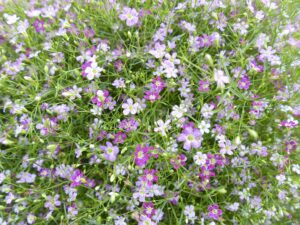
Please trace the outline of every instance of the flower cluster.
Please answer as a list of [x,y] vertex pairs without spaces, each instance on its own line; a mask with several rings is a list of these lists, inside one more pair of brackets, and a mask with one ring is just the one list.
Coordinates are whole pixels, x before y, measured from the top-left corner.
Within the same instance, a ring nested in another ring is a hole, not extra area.
[[0,225],[65,224],[149,225],[182,224],[220,225],[225,224],[299,224],[300,156],[299,152],[300,86],[300,28],[299,1],[248,0],[244,1],[224,0],[132,1],[111,0],[91,1],[0,0]]

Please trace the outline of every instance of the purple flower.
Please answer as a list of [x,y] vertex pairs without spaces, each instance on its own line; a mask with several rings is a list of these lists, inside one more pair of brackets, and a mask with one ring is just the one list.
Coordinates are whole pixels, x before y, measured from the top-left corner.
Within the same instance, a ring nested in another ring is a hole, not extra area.
[[285,144],[286,148],[284,149],[289,153],[297,148],[298,144],[297,141],[293,140],[289,140],[291,141],[286,141]]
[[61,197],[57,194],[54,196],[47,196],[47,200],[45,204],[44,203],[45,208],[50,209],[48,210],[52,211],[57,207],[55,206],[60,206],[61,204],[60,200],[59,202],[59,197]]
[[153,50],[152,48],[149,52],[151,54],[156,58],[161,58],[165,55],[165,51],[166,47],[164,44],[160,44],[159,42],[156,42]]
[[151,202],[144,202],[143,205],[143,210],[144,208],[143,212],[146,216],[150,218],[154,215],[156,211],[154,207],[154,204]]
[[120,131],[118,133],[114,135],[114,138],[113,143],[116,144],[123,144],[125,140],[127,137],[128,136],[124,133]]
[[201,35],[203,36],[198,37],[197,41],[200,47],[210,47],[213,43],[214,39],[213,37],[206,34]]
[[125,130],[127,132],[133,131],[137,129],[139,125],[139,122],[137,121],[132,117],[130,119],[126,119],[122,120],[119,124],[119,128]]
[[67,207],[68,215],[69,218],[73,218],[78,214],[78,210],[77,206],[73,203],[72,205]]
[[16,176],[19,180],[18,179],[17,183],[34,183],[36,176],[37,175],[26,172],[21,172]]
[[180,166],[182,166],[186,165],[186,162],[187,158],[184,154],[180,154],[182,155],[178,155],[176,158],[172,158],[170,161],[170,162],[173,166],[175,170],[178,170]]
[[127,20],[126,21],[126,24],[129,26],[133,26],[137,24],[139,19],[138,14],[138,13],[134,8],[124,7],[123,11],[122,12],[119,16],[119,18],[123,21]]
[[209,84],[210,86],[210,82],[205,80],[200,80],[199,83],[199,89],[197,89],[201,92],[208,92],[210,89]]
[[163,90],[166,86],[166,82],[165,84],[164,80],[162,80],[160,76],[156,76],[152,81],[151,86],[150,86],[152,90],[157,90],[159,92]]
[[182,133],[178,136],[177,141],[182,142],[184,142],[183,148],[188,151],[191,150],[192,146],[194,148],[199,148],[201,145],[202,138],[202,134],[199,129],[195,128],[191,126],[188,126],[183,129]]
[[103,157],[107,160],[113,162],[115,161],[119,152],[119,148],[117,146],[113,146],[111,142],[106,142],[106,146],[100,146],[100,149],[104,151]]
[[148,101],[153,102],[161,98],[160,97],[160,96],[158,91],[154,91],[148,90],[150,91],[146,91],[145,94],[144,98],[147,100],[150,100]]
[[86,179],[82,172],[78,169],[76,169],[73,174],[72,174],[70,178],[72,182],[71,185],[71,187],[75,187],[86,183]]
[[103,107],[106,102],[109,95],[109,91],[107,90],[101,91],[103,90],[98,90],[96,94],[97,95],[92,98],[92,103],[93,103],[100,107]]
[[150,158],[149,148],[145,146],[141,146],[140,144],[138,145],[137,146],[135,150],[134,157],[135,157],[135,161],[136,165],[142,167],[146,165]]
[[41,33],[45,31],[44,25],[44,21],[42,20],[36,19],[34,23],[33,24],[34,27],[37,33]]
[[141,178],[141,180],[146,182],[148,186],[151,186],[153,183],[158,181],[157,170],[151,169],[150,170],[146,169],[144,170],[144,174]]
[[208,214],[209,217],[215,220],[218,220],[221,216],[223,212],[222,211],[217,204],[211,204],[213,205],[209,205],[208,208],[209,213]]
[[248,90],[250,86],[250,80],[248,76],[244,76],[238,81],[238,85],[240,89]]

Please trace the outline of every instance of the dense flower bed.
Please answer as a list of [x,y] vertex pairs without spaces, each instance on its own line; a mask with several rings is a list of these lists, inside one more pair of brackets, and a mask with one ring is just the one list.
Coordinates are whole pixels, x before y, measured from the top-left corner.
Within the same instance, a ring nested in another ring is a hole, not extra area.
[[0,224],[79,224],[151,225],[160,224],[300,224],[300,159],[299,155],[300,79],[300,1],[242,0],[197,0],[175,1],[151,0],[121,1],[111,0],[95,1],[1,0],[0,5],[0,218]]

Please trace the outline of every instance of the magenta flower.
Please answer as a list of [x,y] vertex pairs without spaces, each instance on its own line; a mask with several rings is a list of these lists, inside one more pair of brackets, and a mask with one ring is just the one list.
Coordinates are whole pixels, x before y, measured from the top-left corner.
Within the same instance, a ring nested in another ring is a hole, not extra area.
[[238,85],[240,89],[248,90],[250,86],[250,80],[248,76],[244,76],[238,81]]
[[133,26],[137,24],[139,19],[138,14],[138,13],[134,8],[124,7],[123,11],[122,12],[119,16],[119,17],[122,21],[126,21],[126,24],[129,26]]
[[140,144],[138,145],[137,146],[135,150],[134,156],[135,158],[135,162],[137,166],[144,167],[146,165],[150,158],[149,148],[145,146],[141,146]]
[[143,208],[144,208],[143,212],[147,217],[152,218],[152,217],[155,213],[156,211],[154,207],[154,204],[151,202],[144,202],[143,204]]
[[221,216],[223,212],[222,211],[217,204],[211,204],[213,205],[209,205],[208,208],[209,213],[208,214],[209,217],[215,220],[218,220]]
[[201,145],[202,138],[202,134],[200,130],[191,126],[188,126],[183,129],[182,133],[178,136],[177,141],[182,142],[184,142],[183,148],[188,151],[190,151],[192,147],[193,148],[199,148]]
[[103,157],[107,160],[113,162],[115,161],[119,152],[119,148],[117,146],[113,146],[111,142],[106,142],[106,146],[100,146],[100,149],[104,151]]

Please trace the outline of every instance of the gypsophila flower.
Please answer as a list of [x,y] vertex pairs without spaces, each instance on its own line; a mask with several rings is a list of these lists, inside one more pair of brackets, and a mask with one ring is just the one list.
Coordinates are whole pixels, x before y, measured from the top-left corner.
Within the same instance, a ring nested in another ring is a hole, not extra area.
[[119,17],[122,21],[126,21],[126,24],[129,26],[133,26],[137,24],[139,19],[137,11],[134,8],[124,7],[122,12],[119,16]]
[[197,152],[194,156],[193,158],[196,165],[201,166],[205,165],[206,163],[207,155],[200,152]]
[[133,115],[137,113],[139,106],[139,104],[138,103],[134,103],[132,99],[130,98],[128,99],[127,99],[126,103],[123,103],[122,106],[123,110],[124,108],[123,113],[125,115],[131,114]]
[[171,121],[170,120],[166,120],[166,122],[163,121],[163,120],[159,120],[155,122],[155,123],[157,127],[154,128],[155,133],[156,132],[160,132],[162,136],[166,136],[166,134],[167,136],[166,131],[170,130],[171,127],[170,124]]

